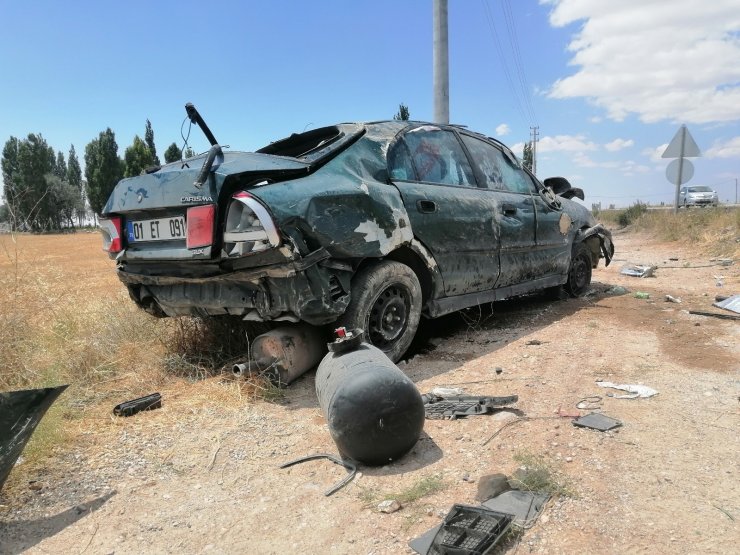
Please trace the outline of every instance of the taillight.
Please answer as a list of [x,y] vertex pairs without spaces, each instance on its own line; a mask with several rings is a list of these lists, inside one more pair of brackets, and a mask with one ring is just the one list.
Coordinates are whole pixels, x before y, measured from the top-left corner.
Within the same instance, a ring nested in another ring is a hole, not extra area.
[[241,256],[258,252],[271,248],[279,246],[280,238],[276,227],[267,209],[256,199],[248,193],[242,191],[234,194],[228,210],[224,234],[224,249],[228,256]]
[[187,237],[186,242],[187,249],[209,246],[213,243],[213,236],[215,213],[215,205],[205,205],[188,208],[186,218]]
[[120,253],[123,249],[121,229],[122,221],[120,216],[114,216],[104,219],[99,219],[100,230],[103,238],[103,250],[113,254]]

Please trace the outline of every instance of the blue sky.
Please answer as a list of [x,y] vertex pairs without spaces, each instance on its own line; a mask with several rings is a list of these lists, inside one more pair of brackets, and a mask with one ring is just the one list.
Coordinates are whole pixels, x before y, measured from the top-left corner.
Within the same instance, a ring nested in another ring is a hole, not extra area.
[[[143,136],[146,118],[151,119],[159,155],[174,140],[181,146],[180,130],[186,102],[194,102],[221,143],[249,151],[296,131],[342,121],[389,119],[402,101],[409,106],[413,119],[432,120],[432,0],[223,1],[215,4],[185,1],[69,2],[0,0],[3,32],[0,36],[0,140],[41,132],[50,145],[66,154],[73,143],[83,164],[84,146],[108,126],[115,132],[120,156],[136,134]],[[714,185],[723,201],[735,199],[735,178],[740,177],[740,0],[718,0],[698,6],[694,0],[620,0],[449,0],[450,80],[450,120],[501,139],[519,152],[532,124],[540,126],[538,176],[563,175],[586,191],[586,201],[625,206],[637,200],[671,202],[674,187],[664,178],[667,161],[658,156],[682,123],[686,124],[705,156],[692,160],[696,172],[690,184]],[[199,152],[209,147],[199,130],[193,128],[190,143]]]

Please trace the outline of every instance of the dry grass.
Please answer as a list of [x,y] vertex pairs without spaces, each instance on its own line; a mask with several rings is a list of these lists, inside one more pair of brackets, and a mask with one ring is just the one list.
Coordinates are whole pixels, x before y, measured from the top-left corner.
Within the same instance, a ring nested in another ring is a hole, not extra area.
[[[698,247],[712,255],[740,259],[740,209],[720,206],[716,208],[704,208],[680,209],[677,215],[670,210],[649,210],[636,216],[631,222],[632,229],[646,232],[664,241],[674,241],[694,247]],[[599,220],[609,227],[616,227],[621,217],[630,209],[623,211],[603,211],[599,213]]]
[[59,235],[0,235],[0,391],[69,384],[69,388],[49,411],[37,430],[24,456],[30,459],[51,451],[51,447],[73,441],[75,433],[68,423],[110,411],[114,404],[159,390],[176,392],[206,377],[217,376],[215,385],[211,380],[202,381],[203,395],[191,391],[194,403],[207,403],[218,397],[219,403],[240,403],[256,398],[278,399],[281,394],[266,381],[256,377],[246,382],[223,381],[219,370],[245,358],[248,343],[246,332],[252,337],[265,330],[245,327],[239,322],[190,319],[156,319],[137,308],[115,275],[114,264],[101,250],[97,232]]

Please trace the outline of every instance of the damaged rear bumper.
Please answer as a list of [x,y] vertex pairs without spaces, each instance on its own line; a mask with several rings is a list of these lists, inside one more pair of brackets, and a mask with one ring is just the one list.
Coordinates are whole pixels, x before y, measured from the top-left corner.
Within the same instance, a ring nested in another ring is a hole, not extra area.
[[164,265],[154,270],[149,266],[146,273],[131,271],[124,267],[118,268],[118,277],[126,285],[133,300],[148,312],[158,316],[201,316],[236,315],[246,320],[263,321],[304,321],[317,326],[333,321],[344,312],[349,301],[349,285],[352,269],[349,265],[331,260],[326,249],[321,248],[303,257],[287,262],[236,270],[214,272],[186,277],[176,275]]

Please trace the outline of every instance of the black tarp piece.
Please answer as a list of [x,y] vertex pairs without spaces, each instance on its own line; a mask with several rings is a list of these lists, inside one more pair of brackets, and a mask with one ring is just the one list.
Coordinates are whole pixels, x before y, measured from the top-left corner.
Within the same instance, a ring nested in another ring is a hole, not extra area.
[[48,409],[65,389],[69,386],[65,385],[56,387],[8,392],[0,392],[0,489],[2,489],[6,479],[40,421]]

